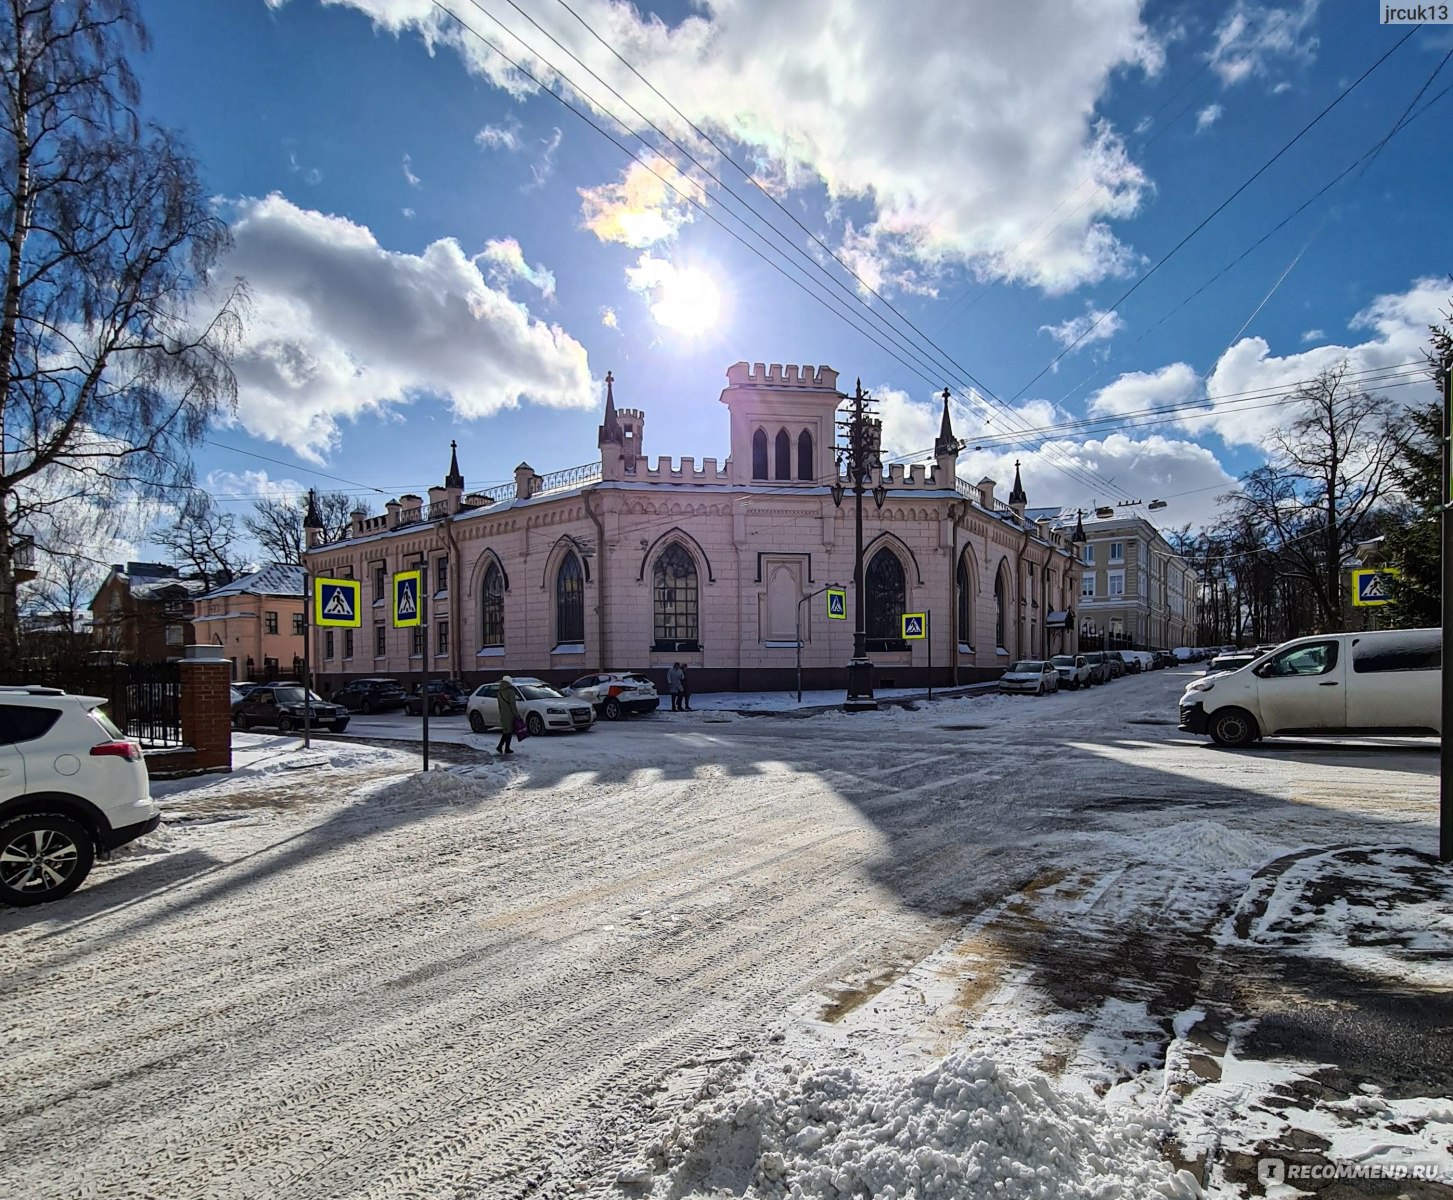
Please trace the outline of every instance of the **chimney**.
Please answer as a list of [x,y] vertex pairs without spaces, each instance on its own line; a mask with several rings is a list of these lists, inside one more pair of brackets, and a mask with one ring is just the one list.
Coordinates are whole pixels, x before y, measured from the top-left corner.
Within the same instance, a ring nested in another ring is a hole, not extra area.
[[399,524],[399,517],[402,505],[398,499],[391,499],[385,504],[386,514],[386,528],[391,529],[397,528]]
[[515,469],[516,500],[529,500],[534,493],[534,486],[539,478],[528,463],[522,462]]
[[994,511],[995,503],[994,492],[996,481],[986,476],[977,483],[976,488],[981,506],[990,511]]

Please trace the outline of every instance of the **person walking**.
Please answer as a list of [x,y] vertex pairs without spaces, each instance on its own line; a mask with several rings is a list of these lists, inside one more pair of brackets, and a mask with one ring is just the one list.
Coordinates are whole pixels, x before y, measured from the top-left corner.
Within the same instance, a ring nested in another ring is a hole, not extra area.
[[682,711],[682,690],[683,682],[681,664],[674,662],[667,672],[667,685],[671,696],[672,712]]
[[681,693],[682,711],[692,711],[690,704],[690,696],[691,692],[688,671],[686,663],[680,663],[679,668],[680,687]]
[[497,694],[497,704],[501,728],[501,734],[497,749],[497,753],[504,754],[513,753],[511,742],[514,736],[514,728],[518,715],[518,702],[520,694],[511,677],[507,675],[501,679]]

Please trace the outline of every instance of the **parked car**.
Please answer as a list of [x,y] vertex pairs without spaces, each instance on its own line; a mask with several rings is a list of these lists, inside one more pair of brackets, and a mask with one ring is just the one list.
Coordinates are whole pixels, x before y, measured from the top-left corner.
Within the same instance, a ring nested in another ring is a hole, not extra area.
[[1124,674],[1140,674],[1143,665],[1133,651],[1111,651],[1110,655],[1112,662],[1117,659],[1122,666]]
[[1235,747],[1280,734],[1440,735],[1441,727],[1442,630],[1435,628],[1321,635],[1295,639],[1237,671],[1200,678],[1189,685],[1180,701],[1180,729],[1210,735],[1218,744]]
[[655,685],[648,677],[638,672],[603,672],[582,677],[563,689],[564,695],[589,702],[600,716],[613,721],[628,713],[654,712],[659,706],[659,697]]
[[407,696],[403,686],[394,678],[364,677],[349,681],[332,696],[333,702],[349,710],[367,714],[405,707]]
[[1095,685],[1108,683],[1112,677],[1110,667],[1104,652],[1098,651],[1088,651],[1083,655],[1091,670],[1091,683]]
[[1153,652],[1156,660],[1156,664],[1158,668],[1163,669],[1173,667],[1179,665],[1179,661],[1174,653],[1168,649],[1159,649]]
[[999,679],[999,690],[1003,693],[1023,693],[1041,695],[1059,690],[1060,677],[1054,663],[1047,660],[1021,660],[1011,664],[1008,670]]
[[1109,676],[1112,680],[1122,678],[1128,673],[1123,659],[1115,652],[1103,652],[1105,664],[1109,672]]
[[240,681],[230,685],[244,696],[261,685],[261,682],[249,681]]
[[246,693],[235,685],[231,685],[229,689],[229,705],[231,709],[235,711],[235,707],[241,700],[245,698]]
[[[589,702],[568,697],[540,679],[516,677],[512,681],[521,695],[516,708],[530,736],[540,736],[549,731],[588,731],[595,724],[595,710]],[[497,697],[499,682],[479,686],[468,700],[468,719],[471,729],[477,734],[500,726]]]
[[1252,651],[1218,655],[1209,660],[1204,672],[1206,676],[1224,673],[1237,670],[1256,661],[1261,656]]
[[[429,679],[427,683],[429,699],[429,711],[433,716],[466,711],[470,691],[462,681],[455,680]],[[423,693],[417,683],[405,699],[405,711],[411,715],[423,715]]]
[[1084,655],[1058,655],[1050,659],[1059,675],[1061,686],[1073,690],[1089,686],[1092,682],[1092,671]]
[[341,733],[348,727],[349,715],[345,708],[325,701],[314,692],[307,691],[298,682],[277,682],[260,685],[233,708],[233,723],[239,729],[258,727],[273,727],[285,732],[303,729],[305,717],[310,727]]
[[64,898],[81,885],[97,858],[157,828],[161,814],[150,796],[148,776],[139,744],[124,737],[101,709],[106,699],[37,686],[0,687],[0,903],[23,907]]

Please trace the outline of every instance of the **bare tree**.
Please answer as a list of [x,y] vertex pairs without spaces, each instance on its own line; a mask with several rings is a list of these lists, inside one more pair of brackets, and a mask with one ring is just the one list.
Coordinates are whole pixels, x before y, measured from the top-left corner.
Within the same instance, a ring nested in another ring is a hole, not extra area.
[[1346,363],[1298,389],[1295,395],[1303,410],[1287,429],[1271,435],[1271,461],[1243,477],[1241,492],[1230,497],[1233,517],[1248,532],[1246,522],[1275,550],[1280,580],[1295,584],[1314,604],[1315,622],[1326,632],[1343,627],[1343,569],[1356,545],[1375,530],[1375,509],[1388,486],[1389,468],[1398,454],[1398,437],[1392,422],[1392,403],[1348,384]]
[[242,551],[234,516],[220,511],[210,496],[203,492],[193,492],[184,503],[176,521],[152,535],[154,541],[170,550],[173,563],[207,580],[211,586],[221,586],[231,582],[250,568]]
[[139,121],[137,86],[127,63],[128,50],[145,47],[146,37],[133,0],[0,0],[0,402],[0,662],[18,655],[19,629],[14,555],[17,535],[55,499],[55,488],[37,490],[36,478],[47,472],[71,476],[80,495],[99,486],[155,496],[189,480],[187,448],[221,407],[236,401],[230,357],[239,329],[240,283],[200,316],[194,305],[228,244],[228,231],[212,210],[191,159],[172,134]]
[[[303,520],[308,506],[304,496],[296,500],[278,499],[261,500],[254,504],[254,514],[243,519],[244,528],[260,544],[268,561],[301,565],[304,546]],[[352,511],[368,511],[361,501],[342,492],[329,492],[316,495],[318,511],[323,522],[322,545],[340,541],[349,536]]]

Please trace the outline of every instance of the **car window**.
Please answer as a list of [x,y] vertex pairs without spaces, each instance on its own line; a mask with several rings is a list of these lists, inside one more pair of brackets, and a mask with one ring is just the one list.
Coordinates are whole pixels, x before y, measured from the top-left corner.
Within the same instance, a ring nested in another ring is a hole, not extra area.
[[0,705],[0,744],[13,744],[32,741],[41,737],[52,728],[61,715],[61,710],[47,707],[14,705]]
[[497,695],[498,688],[498,684],[487,684],[479,687],[474,694],[478,697],[493,698]]
[[1271,677],[1310,676],[1325,674],[1335,667],[1337,660],[1337,642],[1325,642],[1295,647],[1273,657],[1262,670],[1263,675]]
[[569,686],[572,688],[586,688],[594,685],[598,679],[594,676],[587,676],[577,680]]
[[527,700],[545,700],[562,698],[561,693],[551,687],[544,685],[517,685],[519,690]]
[[1442,660],[1441,633],[1436,630],[1429,632],[1418,631],[1393,636],[1364,639],[1355,644],[1352,651],[1352,666],[1355,673],[1373,673],[1440,670]]

